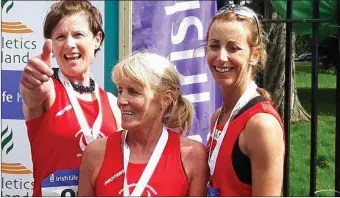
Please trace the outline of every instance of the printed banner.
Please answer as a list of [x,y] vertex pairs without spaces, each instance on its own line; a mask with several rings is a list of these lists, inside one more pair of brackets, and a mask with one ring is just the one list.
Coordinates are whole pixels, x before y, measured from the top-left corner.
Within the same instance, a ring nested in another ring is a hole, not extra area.
[[[49,7],[55,1],[19,1],[1,0],[1,38],[0,42],[1,48],[1,87],[1,156],[1,197],[6,196],[31,196],[33,188],[32,165],[29,141],[27,136],[26,127],[22,110],[22,99],[19,90],[19,84],[23,69],[30,58],[41,54],[44,41],[43,32],[43,23]],[[102,49],[98,54],[93,63],[92,72],[100,86],[104,87],[104,54]],[[101,11],[104,17],[104,1],[93,1],[93,4]],[[53,57],[52,66],[57,67],[55,59]]]
[[210,125],[210,117],[220,103],[214,80],[206,64],[204,51],[196,50],[205,45],[206,33],[210,21],[216,10],[216,1],[132,1],[132,9],[132,47],[132,51],[146,49],[155,52],[166,57],[175,65],[180,77],[183,95],[192,102],[195,108],[195,114],[192,131],[190,134],[191,138],[198,140],[204,144],[207,142]]

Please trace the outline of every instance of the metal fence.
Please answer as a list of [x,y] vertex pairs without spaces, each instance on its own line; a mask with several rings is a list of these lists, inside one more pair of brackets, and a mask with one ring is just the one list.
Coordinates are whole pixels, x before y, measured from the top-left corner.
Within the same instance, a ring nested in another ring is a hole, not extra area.
[[[286,19],[280,20],[273,20],[265,15],[266,6],[270,6],[270,0],[264,0],[262,13],[258,13],[263,16],[262,23],[286,23],[286,40],[285,73],[285,83],[284,90],[285,88],[284,121],[284,129],[286,136],[286,158],[284,168],[283,196],[289,196],[289,174],[290,152],[290,120],[291,114],[290,110],[291,108],[290,104],[291,92],[291,79],[292,61],[292,51],[293,29],[292,27],[294,23],[307,23],[312,24],[312,72],[311,76],[312,78],[311,83],[312,87],[311,110],[311,134],[310,167],[310,185],[309,196],[316,196],[316,171],[317,163],[316,165],[317,153],[317,123],[318,121],[316,103],[317,105],[318,81],[318,61],[319,53],[318,49],[319,37],[319,25],[322,23],[335,23],[337,30],[338,50],[336,68],[336,105],[335,142],[335,196],[340,196],[340,103],[337,101],[340,101],[340,25],[340,0],[336,0],[337,20],[321,19],[319,10],[320,0],[313,0],[313,17],[309,19],[293,19],[292,14],[293,14],[294,0],[286,0]],[[217,0],[217,5],[219,8],[232,2],[235,4],[248,3],[252,1],[244,1],[236,0],[232,1],[224,0]]]

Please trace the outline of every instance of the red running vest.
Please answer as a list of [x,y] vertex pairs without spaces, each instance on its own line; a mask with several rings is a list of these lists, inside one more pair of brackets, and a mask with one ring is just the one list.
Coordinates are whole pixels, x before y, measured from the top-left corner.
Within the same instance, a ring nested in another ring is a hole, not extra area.
[[[167,144],[153,174],[150,179],[141,196],[187,196],[189,188],[189,183],[185,174],[181,160],[180,147],[180,134],[168,130],[169,136]],[[96,179],[95,185],[96,187],[96,196],[123,196],[124,171],[123,162],[123,152],[121,146],[121,133],[115,133],[108,137],[106,145],[105,157],[101,168]],[[128,163],[127,174],[127,182],[129,186],[130,194],[131,194],[134,188],[145,168],[147,164],[138,164]]]
[[[237,176],[233,167],[232,156],[232,152],[237,139],[245,127],[249,119],[253,116],[258,113],[267,113],[273,115],[280,123],[282,127],[282,123],[281,118],[277,112],[269,101],[265,101],[263,102],[259,102],[231,121],[228,127],[226,134],[224,138],[217,157],[215,169],[214,174],[211,179],[211,183],[212,187],[220,190],[220,196],[230,196],[234,197],[241,196],[245,196],[247,197],[252,196],[252,189],[251,185],[246,184],[239,180],[238,176]],[[212,139],[212,136],[210,136],[207,146],[207,150],[209,153]],[[217,130],[223,131],[223,126],[217,125]],[[216,145],[216,138],[213,140],[212,151]]]
[[[34,183],[33,196],[48,196],[50,195],[42,192],[42,183],[45,183],[44,188],[50,193],[56,193],[60,196],[77,195],[78,176],[82,153],[87,144],[79,125],[65,89],[60,82],[52,78],[53,80],[56,93],[56,98],[54,103],[50,109],[38,118],[26,122],[27,130],[30,143],[33,166],[33,173]],[[100,132],[98,138],[104,137],[116,131],[117,125],[113,114],[105,91],[100,88],[100,97],[102,108],[103,120]],[[97,100],[88,102],[78,99],[79,102],[90,128],[92,126],[98,114],[99,110]]]

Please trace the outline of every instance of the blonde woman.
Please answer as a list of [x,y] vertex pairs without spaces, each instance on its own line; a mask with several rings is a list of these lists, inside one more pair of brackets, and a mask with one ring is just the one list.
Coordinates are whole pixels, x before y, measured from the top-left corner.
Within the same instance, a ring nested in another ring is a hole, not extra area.
[[180,80],[172,64],[165,58],[149,52],[142,53],[138,52],[118,64],[113,71],[113,79],[118,88],[118,105],[122,114],[122,127],[126,130],[121,133],[113,134],[107,138],[95,141],[86,148],[81,167],[80,173],[79,196],[205,196],[208,173],[207,156],[204,146],[200,143],[185,137],[169,128],[176,128],[180,131],[190,130],[194,110],[192,104],[181,95]]
[[262,28],[255,12],[244,6],[232,5],[219,10],[213,18],[208,29],[206,52],[206,59],[210,70],[215,81],[220,87],[223,100],[223,105],[211,116],[211,135],[207,147],[209,155],[210,179],[208,190],[210,196],[280,196],[283,177],[284,153],[284,138],[282,121],[278,113],[272,105],[269,93],[262,89],[258,88],[254,80],[255,73],[264,67],[266,60],[266,53],[263,41],[261,37]]

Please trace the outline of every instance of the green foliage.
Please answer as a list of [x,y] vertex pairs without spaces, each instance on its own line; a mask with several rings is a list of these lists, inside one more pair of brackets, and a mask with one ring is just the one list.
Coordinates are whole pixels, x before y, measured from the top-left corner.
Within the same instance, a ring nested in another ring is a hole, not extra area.
[[[317,191],[330,189],[334,189],[335,169],[335,102],[335,93],[336,77],[332,71],[318,75],[318,79],[317,108],[318,117],[317,134],[317,184],[316,189]],[[310,168],[310,144],[311,124],[308,122],[291,124],[290,143],[290,196],[309,196]],[[305,109],[310,113],[311,107],[311,62],[300,62],[296,64],[296,84],[300,101]],[[326,191],[324,192],[318,192],[316,196],[334,196],[334,192]]]
[[[313,1],[309,0],[293,0],[293,8],[292,19],[313,19]],[[336,21],[337,12],[336,14],[337,1],[321,0],[319,4],[319,18],[331,20]],[[326,37],[330,35],[334,35],[336,32],[336,23],[319,23],[319,37],[321,40]],[[279,15],[282,19],[286,19],[286,14],[287,0],[271,0],[270,2],[273,7],[277,11]],[[294,23],[293,26],[294,31],[297,35],[301,35],[312,34],[312,27],[310,23]]]
[[296,39],[295,46],[296,56],[300,55],[307,52],[311,52],[312,51],[311,48],[311,36],[309,35],[296,35]]

